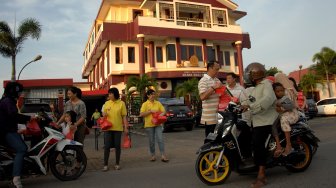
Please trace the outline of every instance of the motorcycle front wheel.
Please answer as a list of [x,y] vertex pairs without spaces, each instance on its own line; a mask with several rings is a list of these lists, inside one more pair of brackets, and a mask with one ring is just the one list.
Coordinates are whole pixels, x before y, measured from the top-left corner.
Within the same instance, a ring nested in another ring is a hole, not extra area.
[[87,165],[87,159],[82,147],[78,146],[66,146],[61,152],[57,151],[51,154],[49,158],[49,162],[51,171],[56,178],[62,181],[67,181],[74,180],[81,176],[85,170]]
[[200,154],[197,159],[196,162],[195,166],[197,175],[202,182],[208,185],[216,185],[223,184],[228,177],[229,177],[231,172],[231,168],[229,163],[229,159],[224,154],[217,168],[216,165],[218,159],[220,155],[220,151],[209,151]]

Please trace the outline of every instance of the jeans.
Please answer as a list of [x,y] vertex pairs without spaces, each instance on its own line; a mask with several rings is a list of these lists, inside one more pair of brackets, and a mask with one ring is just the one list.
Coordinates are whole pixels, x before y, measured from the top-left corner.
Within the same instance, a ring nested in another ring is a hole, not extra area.
[[11,133],[6,133],[6,134],[5,138],[7,143],[11,148],[15,150],[16,154],[14,159],[13,172],[13,176],[20,176],[22,170],[24,157],[27,151],[27,146],[24,142],[20,134],[19,134],[15,132],[9,132]]
[[155,140],[157,140],[159,148],[161,155],[164,155],[165,153],[164,148],[163,133],[163,127],[161,126],[158,126],[154,127],[147,127],[146,129],[149,140],[149,145],[150,153],[153,157],[155,154]]

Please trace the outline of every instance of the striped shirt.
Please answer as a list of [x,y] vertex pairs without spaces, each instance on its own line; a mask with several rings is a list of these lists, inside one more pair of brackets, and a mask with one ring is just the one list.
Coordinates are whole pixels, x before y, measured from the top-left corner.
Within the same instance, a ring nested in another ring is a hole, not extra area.
[[[212,93],[207,99],[202,101],[202,111],[201,124],[206,125],[217,124],[217,113],[219,101],[219,95],[215,93]],[[208,90],[211,86],[215,85],[216,82],[220,82],[221,81],[217,78],[211,78],[208,74],[204,74],[204,75],[199,82],[198,87],[199,93],[200,95]]]

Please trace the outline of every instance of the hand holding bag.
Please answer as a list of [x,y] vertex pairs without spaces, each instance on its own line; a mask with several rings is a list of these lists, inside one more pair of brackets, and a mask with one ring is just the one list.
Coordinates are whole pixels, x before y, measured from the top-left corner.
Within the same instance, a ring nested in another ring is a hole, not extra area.
[[131,148],[131,139],[128,133],[125,133],[123,139],[122,147],[125,148]]
[[98,119],[97,122],[100,126],[102,130],[107,130],[111,128],[112,127],[112,123],[107,120],[107,117],[102,117]]
[[165,116],[163,116],[159,115],[163,112],[156,112],[152,113],[152,123],[155,125],[159,125],[166,122],[167,121],[167,117]]

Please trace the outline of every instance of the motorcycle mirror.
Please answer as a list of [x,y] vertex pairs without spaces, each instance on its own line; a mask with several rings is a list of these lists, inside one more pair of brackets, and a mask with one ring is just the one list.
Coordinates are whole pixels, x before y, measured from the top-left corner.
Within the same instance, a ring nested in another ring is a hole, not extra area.
[[248,98],[250,102],[255,102],[256,100],[256,98],[250,95],[249,96]]

